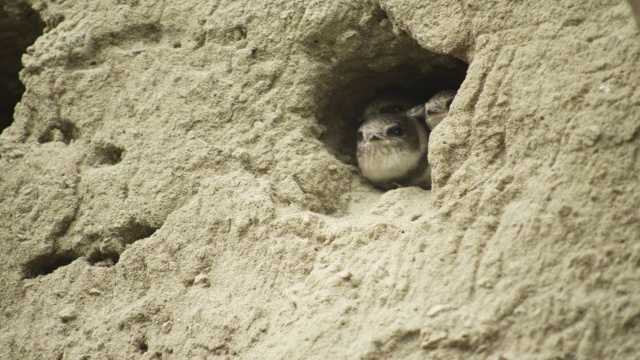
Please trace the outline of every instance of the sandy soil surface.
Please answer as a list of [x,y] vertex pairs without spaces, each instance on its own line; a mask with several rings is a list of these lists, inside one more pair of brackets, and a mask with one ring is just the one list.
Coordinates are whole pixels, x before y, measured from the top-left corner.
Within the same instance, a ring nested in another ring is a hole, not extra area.
[[[15,109],[13,123],[0,137],[0,359],[635,359],[640,353],[640,34],[627,1],[428,1],[406,0],[346,1],[189,0],[177,1],[127,0],[29,0],[28,4],[41,19],[45,31],[23,55],[20,77],[26,89]],[[425,99],[439,89],[460,87],[449,115],[431,135],[428,157],[433,169],[433,189],[403,188],[382,193],[361,177],[354,163],[354,131],[359,113],[378,92],[395,87]],[[0,0],[9,15],[14,0]]]

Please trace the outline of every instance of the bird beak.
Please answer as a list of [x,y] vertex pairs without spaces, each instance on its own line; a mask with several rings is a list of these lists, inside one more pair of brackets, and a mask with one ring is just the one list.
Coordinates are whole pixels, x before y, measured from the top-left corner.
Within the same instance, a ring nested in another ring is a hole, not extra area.
[[382,134],[378,132],[374,132],[376,133],[372,133],[367,136],[366,140],[369,141],[381,140],[382,138]]

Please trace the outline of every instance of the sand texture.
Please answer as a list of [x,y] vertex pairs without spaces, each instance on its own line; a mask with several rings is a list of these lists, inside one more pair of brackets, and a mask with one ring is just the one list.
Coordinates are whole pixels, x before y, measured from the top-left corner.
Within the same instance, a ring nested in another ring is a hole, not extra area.
[[[396,0],[356,1],[190,0],[28,0],[46,28],[22,57],[20,77],[26,89],[15,109],[13,123],[0,138],[0,359],[637,359],[640,353],[640,34],[628,1]],[[378,92],[395,86],[421,98],[445,88],[460,87],[449,115],[430,136],[433,189],[407,188],[381,192],[360,176],[354,160],[354,135],[358,114]],[[0,6],[9,7],[16,0],[0,0]]]

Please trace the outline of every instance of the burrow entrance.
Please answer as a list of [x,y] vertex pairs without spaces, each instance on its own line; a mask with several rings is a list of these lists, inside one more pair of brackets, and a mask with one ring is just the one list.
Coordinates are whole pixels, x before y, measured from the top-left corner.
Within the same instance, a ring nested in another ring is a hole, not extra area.
[[23,2],[15,1],[15,3],[7,2],[0,6],[0,132],[11,125],[13,121],[14,106],[19,102],[25,89],[18,76],[22,67],[21,58],[28,48],[43,32],[45,24],[36,12]]
[[322,74],[322,79],[318,79],[317,112],[316,116],[327,129],[320,139],[339,160],[355,166],[356,132],[360,124],[359,119],[367,105],[373,100],[383,94],[395,93],[413,100],[415,104],[424,103],[439,91],[451,89],[455,90],[459,89],[466,76],[468,64],[454,56],[436,54],[423,48],[405,32],[395,28],[382,10],[378,8],[366,28],[360,29],[359,35],[351,46],[335,46],[335,53],[329,55],[326,52],[319,54],[332,57],[335,64],[329,73]]
[[36,256],[22,265],[22,275],[24,279],[35,278],[41,275],[47,275],[52,273],[59,268],[66,266],[70,264],[77,259],[84,256],[90,265],[94,266],[109,267],[113,266],[118,263],[121,254],[125,249],[128,244],[151,237],[160,226],[156,227],[149,224],[145,221],[136,220],[132,218],[122,226],[115,228],[108,232],[111,240],[106,242],[100,240],[104,239],[105,234],[90,234],[86,235],[86,244],[76,246],[72,249],[56,250],[55,249],[48,253]]

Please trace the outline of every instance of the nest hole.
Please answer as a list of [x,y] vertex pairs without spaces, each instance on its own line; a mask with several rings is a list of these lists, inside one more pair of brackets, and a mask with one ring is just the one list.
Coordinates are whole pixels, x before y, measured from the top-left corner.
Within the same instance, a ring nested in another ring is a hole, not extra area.
[[13,121],[14,106],[20,101],[25,89],[19,78],[19,73],[22,68],[21,57],[26,51],[28,46],[32,45],[45,29],[45,24],[38,14],[25,2],[17,1],[13,4],[7,2],[0,7],[0,54],[0,132],[11,125]]
[[352,79],[342,84],[337,85],[328,100],[319,117],[320,121],[327,129],[321,139],[333,154],[341,161],[352,165],[356,165],[356,133],[361,121],[361,117],[366,106],[376,99],[382,96],[392,95],[406,99],[413,106],[426,103],[434,94],[444,90],[458,90],[464,80],[468,64],[451,58],[449,66],[432,66],[427,58],[424,63],[409,62],[380,71],[368,69],[364,67],[355,71],[351,75]]
[[317,78],[316,100],[316,117],[326,130],[320,138],[331,152],[341,161],[353,165],[357,163],[355,156],[357,143],[356,133],[360,124],[359,120],[368,104],[384,95],[398,95],[417,105],[426,103],[432,96],[443,90],[458,90],[466,77],[468,66],[466,62],[452,55],[437,54],[422,47],[407,33],[392,25],[385,12],[378,8],[373,10],[372,20],[353,37],[361,40],[339,47],[332,47],[333,51],[329,50],[315,49],[313,43],[309,44],[310,51],[320,57],[330,57],[334,64]]

